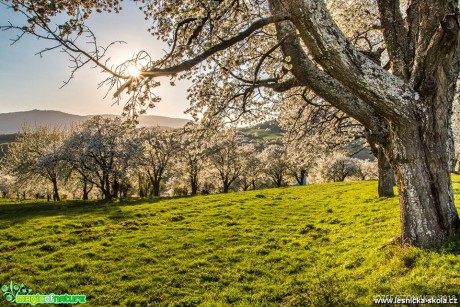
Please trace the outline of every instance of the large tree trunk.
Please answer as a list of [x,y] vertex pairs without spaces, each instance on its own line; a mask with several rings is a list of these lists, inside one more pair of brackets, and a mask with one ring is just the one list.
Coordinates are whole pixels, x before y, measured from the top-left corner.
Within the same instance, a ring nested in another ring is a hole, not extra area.
[[379,197],[394,197],[394,192],[393,188],[396,184],[395,180],[395,176],[391,165],[383,152],[383,150],[379,150],[378,167],[378,193]]
[[[450,112],[459,71],[458,42],[459,38],[458,1],[410,1],[406,21],[400,11],[399,1],[383,0],[378,1],[380,20],[391,66],[391,74],[352,46],[332,18],[324,1],[306,0],[269,0],[272,12],[288,11],[293,22],[277,23],[278,39],[282,41],[282,52],[291,58],[292,72],[297,79],[339,109],[356,119],[380,139],[379,144],[383,147],[395,173],[400,197],[402,236],[403,242],[417,246],[435,246],[455,233],[459,219],[454,203],[450,174],[451,154],[452,147],[449,136]],[[299,36],[310,52],[308,57],[299,43]],[[310,61],[309,55],[314,58],[315,62]],[[322,68],[317,70],[316,64]]]
[[161,180],[152,180],[153,190],[153,196],[158,197],[160,196],[160,184]]
[[372,154],[377,158],[378,170],[378,193],[379,197],[394,197],[394,192],[393,187],[396,185],[394,172],[389,161],[388,160],[382,147],[377,145],[371,138],[366,138],[370,146]]
[[387,149],[396,174],[400,200],[402,231],[402,242],[418,246],[431,246],[439,243],[455,233],[459,222],[457,211],[454,204],[453,193],[449,166],[450,154],[446,145],[448,141],[448,126],[445,120],[446,114],[434,112],[435,116],[426,115],[421,126],[411,125],[402,125],[392,128],[390,144]]

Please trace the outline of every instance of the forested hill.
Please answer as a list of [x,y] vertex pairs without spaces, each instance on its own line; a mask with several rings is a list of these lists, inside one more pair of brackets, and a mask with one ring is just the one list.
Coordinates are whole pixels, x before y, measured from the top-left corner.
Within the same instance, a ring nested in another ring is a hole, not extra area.
[[[0,134],[11,134],[19,132],[26,125],[32,128],[39,125],[47,125],[47,126],[63,128],[69,127],[73,124],[84,121],[95,115],[82,116],[70,114],[58,111],[52,111],[32,110],[32,111],[5,113],[0,113]],[[161,116],[149,115],[141,115],[139,118],[139,127],[154,126],[177,128],[183,127],[189,120],[181,118],[173,118]],[[102,115],[106,117],[115,117],[115,115]]]
[[6,151],[7,153],[8,145],[16,140],[17,134],[0,134],[0,158],[5,155]]

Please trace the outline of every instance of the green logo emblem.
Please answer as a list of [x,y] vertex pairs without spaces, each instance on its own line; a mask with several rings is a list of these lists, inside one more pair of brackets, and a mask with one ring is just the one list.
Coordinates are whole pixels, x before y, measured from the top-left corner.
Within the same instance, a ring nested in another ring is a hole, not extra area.
[[3,296],[6,296],[7,301],[12,303],[16,302],[16,295],[20,294],[27,295],[25,294],[30,294],[32,291],[32,289],[27,287],[22,283],[19,285],[15,285],[11,280],[9,286],[7,285],[3,285],[2,288]]
[[32,290],[31,288],[27,287],[22,283],[20,285],[16,285],[11,280],[9,285],[3,285],[1,289],[6,300],[11,303],[36,305],[37,304],[75,304],[79,303],[84,304],[86,303],[86,295],[71,295],[67,294],[57,295],[53,293],[45,295],[39,294],[31,294]]

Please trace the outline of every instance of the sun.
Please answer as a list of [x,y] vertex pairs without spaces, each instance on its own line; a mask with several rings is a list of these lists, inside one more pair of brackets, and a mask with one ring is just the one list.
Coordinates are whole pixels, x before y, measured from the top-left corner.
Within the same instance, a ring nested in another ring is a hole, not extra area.
[[130,76],[134,78],[138,78],[141,74],[141,71],[137,66],[133,65],[129,65],[127,69],[127,71]]

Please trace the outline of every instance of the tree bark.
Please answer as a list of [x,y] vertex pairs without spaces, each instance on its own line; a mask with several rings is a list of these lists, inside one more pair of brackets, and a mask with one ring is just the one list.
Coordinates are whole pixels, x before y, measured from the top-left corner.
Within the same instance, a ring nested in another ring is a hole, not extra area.
[[223,181],[223,193],[228,193],[230,185],[231,184],[226,181]]
[[196,195],[198,191],[198,180],[196,176],[192,176],[190,181],[191,187],[191,195]]
[[85,176],[82,180],[83,185],[83,189],[82,198],[83,200],[87,200],[89,199],[88,182],[88,181]]
[[394,197],[394,192],[393,188],[396,184],[395,180],[395,176],[390,164],[382,149],[380,147],[378,150],[377,165],[378,163],[378,193],[379,197]]
[[153,181],[152,179],[153,191],[153,196],[158,197],[160,196],[160,184],[161,180],[158,180],[154,179]]
[[298,177],[296,173],[295,176],[296,180],[300,186],[304,185],[304,181],[306,174],[306,170],[301,170],[299,175]]
[[282,184],[283,178],[283,176],[281,175],[274,175],[273,180],[276,186],[276,187],[280,188]]
[[108,174],[106,174],[105,173],[104,178],[105,176],[104,181],[102,186],[104,187],[105,185],[105,188],[103,188],[104,199],[108,201],[112,200],[112,194],[110,192],[110,180]]
[[57,179],[58,178],[54,177],[52,178],[53,188],[53,200],[56,201],[60,201],[59,192],[58,190]]
[[115,199],[116,198],[119,196],[120,187],[120,183],[119,185],[118,179],[115,178],[112,185],[112,189],[113,191],[112,195]]
[[382,147],[376,144],[370,135],[367,134],[366,137],[368,143],[369,143],[372,154],[376,157],[377,161],[378,169],[378,193],[379,197],[394,197],[394,192],[393,187],[396,185],[394,172],[388,159]]
[[420,131],[415,127],[407,126],[395,128],[392,133],[391,144],[387,149],[397,178],[401,211],[402,231],[402,241],[411,245],[424,246],[431,246],[439,243],[455,233],[459,222],[457,211],[454,204],[452,185],[448,163],[449,156],[445,149],[447,133],[443,137],[439,137],[438,132],[432,128],[427,131]]

